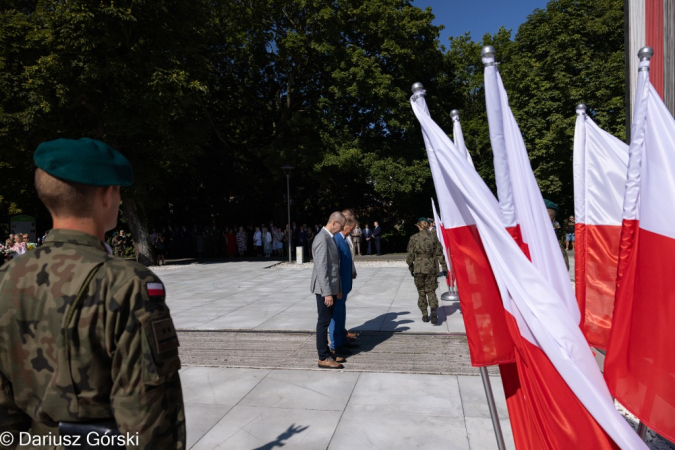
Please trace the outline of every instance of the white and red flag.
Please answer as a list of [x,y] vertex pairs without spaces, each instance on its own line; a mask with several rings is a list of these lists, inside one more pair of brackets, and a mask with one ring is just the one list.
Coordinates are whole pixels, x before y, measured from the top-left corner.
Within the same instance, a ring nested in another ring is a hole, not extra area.
[[[504,232],[496,233],[491,226],[484,232],[481,226],[495,218],[479,219],[477,208],[471,208],[479,228],[494,273],[499,285],[516,349],[516,361],[523,398],[529,422],[527,430],[514,429],[514,438],[518,447],[555,449],[564,448],[646,448],[615,409],[612,399],[593,356],[579,327],[580,313],[558,243],[539,188],[519,129],[508,103],[508,98],[494,60],[494,49],[486,48],[483,55],[486,102],[499,200],[501,223],[514,241],[504,242]],[[518,246],[521,252],[514,252],[514,246]],[[495,238],[489,245],[489,238]]]
[[615,305],[611,332],[605,363],[605,378],[613,395],[646,425],[670,440],[675,442],[675,339],[672,334],[675,320],[675,293],[672,282],[675,272],[672,258],[675,253],[675,121],[649,79],[649,57],[641,51],[643,57],[640,63],[629,151],[628,170],[623,207],[623,224],[621,236]]
[[437,211],[437,209],[434,201],[432,197],[432,208],[434,220],[436,227],[435,229],[437,237],[442,245],[443,251],[444,256],[448,270],[446,278],[446,285],[454,287],[455,283],[454,273],[452,269],[448,246],[446,245],[444,236],[443,235],[443,223]]
[[[626,449],[646,449],[645,445],[615,409],[601,374],[578,326],[578,317],[573,317],[560,295],[525,255],[513,238],[504,228],[492,194],[487,186],[442,130],[429,116],[424,104],[417,105],[423,98],[414,96],[411,100],[412,108],[423,129],[428,151],[437,156],[440,179],[433,180],[450,188],[465,205],[475,224],[503,300],[503,306],[517,326],[513,331],[518,341],[527,340],[528,344],[549,358],[554,364],[530,366],[538,378],[551,381],[560,376],[572,387],[573,394],[557,390],[559,384],[533,383],[529,387],[534,396],[572,396],[571,403],[579,400],[602,428],[589,427],[587,414],[579,415],[576,409],[556,411],[557,423],[549,424],[550,414],[536,418],[548,424],[533,430],[546,444],[546,448],[584,448],[600,449],[613,447],[607,435],[620,447]],[[563,444],[557,433],[548,433],[550,427],[567,429],[572,445]],[[560,407],[560,403],[550,403],[551,409]],[[491,323],[479,323],[489,329]],[[572,296],[571,303],[577,304]]]
[[580,311],[581,329],[590,345],[603,349],[607,348],[613,315],[623,202],[628,160],[628,145],[598,127],[586,113],[586,108],[583,104],[578,106],[574,142],[574,157],[573,161],[575,212],[575,274],[576,296]]
[[[454,185],[444,181],[438,157],[438,151],[452,151],[461,154],[455,146],[439,148],[430,140],[423,128],[423,135],[440,210],[441,218],[442,237],[447,248],[456,280],[472,365],[478,367],[514,362],[514,348],[508,328],[498,288],[485,253],[474,219],[469,211],[462,195]],[[429,118],[429,114],[424,97],[424,89],[417,91],[411,98],[411,103],[415,111]],[[496,211],[497,200],[492,195],[489,206]],[[466,156],[462,155],[463,160],[467,161]],[[444,136],[449,143],[449,138]]]
[[470,155],[466,146],[461,125],[459,117],[459,110],[451,110],[451,116],[453,123],[453,141],[458,150],[464,155],[470,163],[472,167],[474,166],[473,161]]

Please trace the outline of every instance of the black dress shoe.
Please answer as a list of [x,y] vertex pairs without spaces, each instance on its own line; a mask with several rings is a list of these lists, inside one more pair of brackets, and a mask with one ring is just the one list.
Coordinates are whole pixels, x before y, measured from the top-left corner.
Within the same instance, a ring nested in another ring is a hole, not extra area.
[[351,356],[352,354],[353,353],[349,350],[343,347],[339,347],[335,349],[335,354],[341,356]]

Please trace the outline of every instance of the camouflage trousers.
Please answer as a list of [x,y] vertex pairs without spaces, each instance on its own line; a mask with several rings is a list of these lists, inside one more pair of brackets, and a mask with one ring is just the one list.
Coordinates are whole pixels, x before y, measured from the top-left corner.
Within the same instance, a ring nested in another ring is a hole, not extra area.
[[428,307],[435,311],[438,307],[438,299],[436,295],[436,290],[438,286],[437,273],[432,273],[430,274],[414,274],[414,280],[418,293],[418,306],[424,315],[428,315]]

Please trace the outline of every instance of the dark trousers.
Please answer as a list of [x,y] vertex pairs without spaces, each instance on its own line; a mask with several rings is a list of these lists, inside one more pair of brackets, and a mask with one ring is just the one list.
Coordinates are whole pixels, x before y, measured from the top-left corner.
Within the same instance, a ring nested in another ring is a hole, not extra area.
[[380,237],[379,236],[373,238],[375,242],[376,251],[377,255],[381,255],[380,241]]
[[328,340],[328,330],[333,314],[334,306],[329,307],[325,305],[324,297],[319,294],[315,294],[316,296],[318,316],[316,331],[316,341],[318,356],[321,361],[331,356],[330,354]]
[[367,255],[371,255],[372,251],[371,252],[372,244],[372,238],[368,240],[367,241]]

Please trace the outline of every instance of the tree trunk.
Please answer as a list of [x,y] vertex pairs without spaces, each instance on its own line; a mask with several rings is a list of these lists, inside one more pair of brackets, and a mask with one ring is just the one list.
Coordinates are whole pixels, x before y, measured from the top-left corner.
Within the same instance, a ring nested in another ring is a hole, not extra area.
[[138,207],[134,199],[125,199],[122,204],[124,217],[130,229],[134,244],[136,259],[138,262],[146,266],[154,264],[154,257],[147,228],[144,222],[142,212]]

